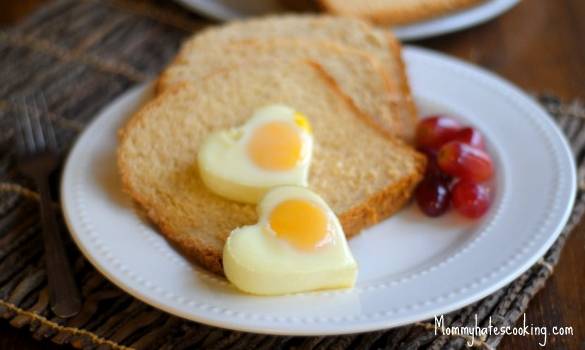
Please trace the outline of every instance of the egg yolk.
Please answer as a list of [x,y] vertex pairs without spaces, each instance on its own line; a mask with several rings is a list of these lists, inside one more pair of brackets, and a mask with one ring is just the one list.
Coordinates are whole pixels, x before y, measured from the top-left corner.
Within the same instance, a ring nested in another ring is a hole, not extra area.
[[253,162],[261,168],[274,171],[288,170],[294,168],[302,157],[303,145],[300,133],[294,126],[287,122],[275,121],[263,125],[255,129],[252,134],[248,147],[248,153]]
[[328,222],[326,214],[320,207],[308,201],[294,199],[284,201],[278,204],[272,211],[269,218],[269,223],[272,230],[276,233],[277,237],[284,239],[297,248],[304,250],[311,250],[317,247],[328,238]]
[[311,134],[312,132],[312,128],[306,116],[299,112],[295,112],[294,116],[294,120],[296,124],[307,132]]

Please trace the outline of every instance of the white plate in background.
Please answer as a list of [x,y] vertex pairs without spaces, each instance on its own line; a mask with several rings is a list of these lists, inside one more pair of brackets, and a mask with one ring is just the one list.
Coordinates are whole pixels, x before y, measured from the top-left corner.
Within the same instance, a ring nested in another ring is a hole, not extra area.
[[[392,28],[397,37],[404,41],[421,39],[440,35],[464,29],[483,23],[502,14],[517,4],[521,0],[489,0],[484,3],[468,9],[429,20]],[[195,11],[218,20],[226,21],[230,20],[276,13],[283,13],[287,9],[281,5],[282,0],[248,0],[244,1],[236,0],[176,0],[185,6]]]
[[75,242],[95,267],[114,283],[137,298],[167,312],[192,320],[216,326],[259,333],[302,335],[320,335],[363,332],[408,324],[455,310],[478,300],[506,285],[536,262],[554,242],[568,218],[576,192],[576,170],[569,146],[557,127],[536,102],[511,84],[479,68],[431,51],[410,47],[404,53],[415,98],[423,113],[443,112],[454,115],[482,131],[496,163],[495,200],[487,216],[477,221],[464,220],[453,212],[438,219],[427,218],[412,204],[391,218],[376,225],[349,242],[360,268],[357,284],[353,290],[317,292],[277,297],[258,297],[240,293],[225,281],[192,264],[170,246],[155,229],[135,213],[130,199],[122,191],[115,160],[117,130],[151,94],[151,85],[139,86],[120,97],[101,112],[80,137],[69,156],[62,179],[62,204],[67,223]]

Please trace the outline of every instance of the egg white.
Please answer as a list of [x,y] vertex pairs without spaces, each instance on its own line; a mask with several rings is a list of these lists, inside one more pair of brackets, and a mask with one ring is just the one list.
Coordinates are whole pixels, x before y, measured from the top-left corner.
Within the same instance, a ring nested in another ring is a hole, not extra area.
[[[199,172],[203,181],[208,188],[217,194],[232,200],[250,203],[257,203],[268,190],[275,186],[288,185],[307,186],[309,170],[313,149],[313,138],[311,133],[295,123],[295,110],[283,105],[271,105],[258,110],[253,115],[243,126],[213,133],[204,142],[201,146],[198,155]],[[301,158],[293,169],[280,171],[271,171],[257,166],[250,158],[247,152],[247,147],[254,130],[266,123],[273,121],[283,121],[289,123],[298,130],[302,144]]]
[[[277,295],[323,289],[352,287],[355,283],[357,272],[357,265],[350,251],[342,228],[336,216],[321,197],[305,188],[290,186],[274,188],[263,198],[258,207],[259,220],[257,224],[236,229],[230,234],[224,248],[223,257],[224,273],[234,285],[245,292],[261,295]],[[309,201],[321,208],[326,213],[328,220],[328,240],[322,245],[310,251],[299,250],[283,239],[279,238],[271,231],[269,223],[270,213],[279,203],[291,199],[300,199]]]

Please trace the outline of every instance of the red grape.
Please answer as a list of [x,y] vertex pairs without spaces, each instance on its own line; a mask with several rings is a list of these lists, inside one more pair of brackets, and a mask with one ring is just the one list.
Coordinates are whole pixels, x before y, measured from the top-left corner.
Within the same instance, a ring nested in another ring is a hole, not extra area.
[[425,177],[429,177],[432,176],[437,177],[446,182],[450,182],[451,176],[444,173],[439,167],[437,163],[437,158],[438,150],[426,147],[419,147],[417,150],[425,155],[427,159],[427,163],[425,171]]
[[485,146],[483,138],[480,132],[475,129],[471,127],[465,127],[457,132],[450,141],[458,141],[469,145],[479,149],[485,150]]
[[444,145],[439,151],[437,159],[440,169],[449,175],[478,183],[483,182],[491,178],[493,174],[493,162],[488,153],[464,143],[457,141],[453,141]]
[[447,183],[436,177],[432,176],[428,176],[419,184],[416,190],[415,197],[419,207],[425,214],[431,217],[436,217],[445,213],[449,207],[450,198],[450,194]]
[[417,147],[417,150],[421,153],[425,155],[428,159],[436,159],[437,153],[438,153],[438,149],[435,149],[427,147]]
[[470,218],[478,218],[484,215],[491,205],[491,198],[489,188],[484,185],[464,180],[460,180],[452,187],[452,202],[457,211],[464,216]]
[[456,121],[447,117],[441,116],[434,116],[424,119],[418,124],[416,132],[416,141],[419,148],[426,148],[437,149],[454,137],[457,132],[461,129],[461,125]]

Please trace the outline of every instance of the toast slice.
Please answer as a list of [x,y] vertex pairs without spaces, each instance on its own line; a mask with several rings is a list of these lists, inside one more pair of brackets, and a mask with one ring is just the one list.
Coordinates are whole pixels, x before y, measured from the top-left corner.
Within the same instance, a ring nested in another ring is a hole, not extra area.
[[[171,65],[171,69],[176,64],[183,64],[182,60],[204,54],[210,50],[221,50],[226,44],[248,40],[272,40],[294,39],[331,42],[365,52],[376,58],[381,64],[384,76],[388,81],[390,91],[388,97],[393,103],[391,107],[394,120],[402,126],[397,134],[409,143],[413,141],[417,118],[416,108],[412,99],[401,54],[401,45],[390,32],[378,30],[362,20],[323,15],[286,15],[239,21],[235,21],[220,27],[212,27],[194,36],[183,44],[176,62]],[[161,90],[166,85],[161,84]]]
[[254,206],[230,201],[211,193],[201,181],[196,162],[199,144],[212,132],[240,125],[248,119],[254,110],[267,104],[282,103],[298,109],[309,117],[313,127],[315,145],[309,180],[310,187],[324,198],[339,217],[348,238],[394,213],[407,201],[416,185],[422,177],[426,159],[400,140],[382,133],[368,117],[361,114],[337,87],[319,64],[309,61],[240,66],[218,72],[197,84],[189,84],[171,89],[156,97],[135,114],[121,131],[118,149],[118,164],[125,189],[140,205],[165,236],[186,254],[211,271],[222,274],[222,248],[227,237],[234,228],[255,223],[257,218]]
[[157,83],[157,91],[164,91],[175,85],[198,82],[212,72],[225,69],[242,64],[258,64],[262,62],[285,61],[296,61],[304,59],[311,59],[319,63],[332,76],[336,83],[360,110],[378,123],[380,128],[394,135],[402,133],[402,123],[396,117],[396,110],[398,101],[391,99],[391,88],[390,83],[379,61],[363,51],[354,49],[331,42],[307,39],[273,38],[262,40],[255,39],[239,41],[212,48],[203,53],[189,52],[182,52],[175,60],[161,75]]
[[351,16],[369,20],[375,23],[385,25],[394,25],[407,24],[440,16],[451,12],[458,11],[485,1],[486,0],[375,0],[371,1],[353,0],[319,0],[323,8],[327,11],[334,14],[346,16]]

